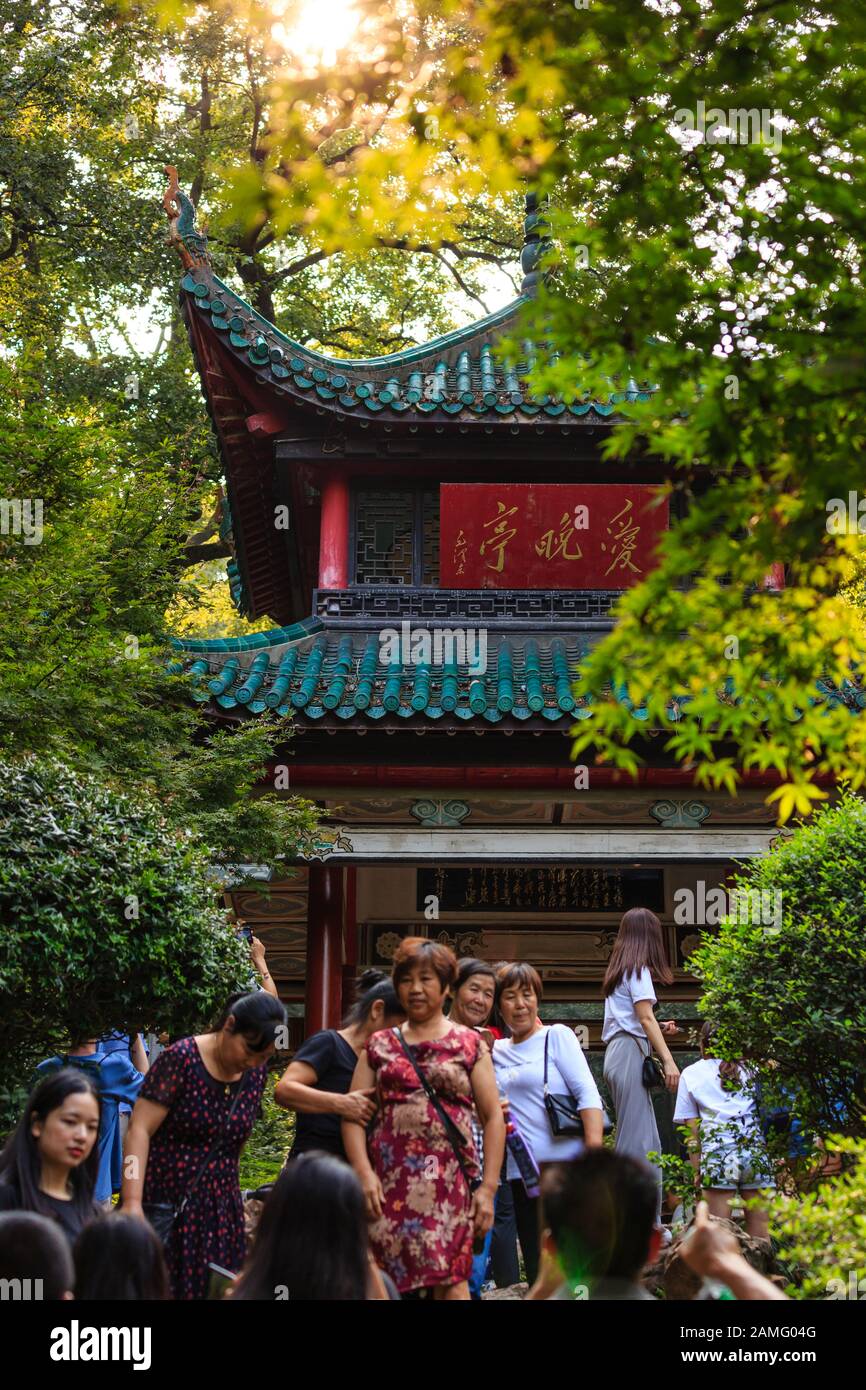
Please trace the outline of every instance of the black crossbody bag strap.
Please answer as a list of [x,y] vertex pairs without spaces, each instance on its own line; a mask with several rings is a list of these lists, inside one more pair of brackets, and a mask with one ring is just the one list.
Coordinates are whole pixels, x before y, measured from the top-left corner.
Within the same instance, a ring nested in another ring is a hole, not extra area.
[[[544,1049],[543,1094],[545,1098],[549,1095],[548,1080],[548,1049],[550,1034],[550,1028],[548,1027],[545,1032]],[[577,1105],[577,1098],[571,1094],[571,1091],[566,1080],[566,1090],[570,1099]]]
[[401,1029],[398,1027],[393,1030],[398,1039],[403,1050],[422,1086],[429,1101],[434,1108],[445,1130],[448,1139],[452,1147],[462,1174],[470,1191],[474,1191],[476,1185],[470,1177],[461,1149],[463,1138],[458,1128],[444,1110],[430,1084],[419,1069],[413,1052],[403,1036]]

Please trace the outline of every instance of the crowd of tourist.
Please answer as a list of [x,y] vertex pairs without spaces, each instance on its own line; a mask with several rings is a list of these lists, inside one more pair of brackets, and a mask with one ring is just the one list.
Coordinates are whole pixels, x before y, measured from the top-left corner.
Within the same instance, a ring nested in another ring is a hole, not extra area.
[[[758,1194],[774,1185],[769,1165],[758,1158],[760,1133],[747,1067],[715,1058],[711,1026],[702,1030],[701,1060],[679,1072],[666,1042],[677,1024],[655,1018],[656,984],[671,982],[658,917],[644,908],[625,913],[604,981],[604,1078],[615,1112],[608,1117],[584,1050],[570,1027],[541,1021],[542,980],[530,963],[461,960],[438,941],[407,937],[398,947],[391,976],[368,970],[343,1026],[308,1037],[277,1084],[274,1098],[297,1115],[293,1147],[250,1235],[239,1179],[239,1156],[255,1122],[285,1011],[259,958],[263,987],[231,998],[212,1030],[146,1053],[142,1039],[124,1038],[119,1049],[91,1039],[44,1063],[19,1123],[0,1155],[0,1278],[41,1279],[45,1298],[324,1300],[478,1299],[487,1280],[503,1287],[527,1280],[527,1299],[650,1298],[639,1277],[669,1233],[661,1224],[663,1173],[647,1159],[662,1149],[652,1096],[657,1084],[676,1094],[675,1122],[688,1125],[699,1205],[682,1256],[704,1278],[721,1280],[740,1298],[784,1297],[743,1260],[733,1231],[709,1218],[730,1215],[732,1199],[744,1199],[749,1233],[767,1236]],[[121,1106],[133,1106],[120,1159]],[[604,1144],[615,1118],[614,1147]]]

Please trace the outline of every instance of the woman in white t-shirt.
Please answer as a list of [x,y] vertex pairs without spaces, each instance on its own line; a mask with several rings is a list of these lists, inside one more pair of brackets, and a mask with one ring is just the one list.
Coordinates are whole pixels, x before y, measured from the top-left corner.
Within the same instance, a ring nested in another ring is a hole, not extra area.
[[769,1238],[767,1209],[747,1204],[762,1190],[775,1187],[775,1182],[767,1171],[768,1164],[755,1101],[743,1087],[749,1078],[748,1068],[741,1062],[727,1062],[713,1056],[713,1024],[703,1024],[700,1041],[702,1060],[684,1068],[679,1082],[674,1122],[687,1124],[690,1131],[690,1158],[712,1215],[730,1218],[731,1194],[739,1191],[745,1203],[746,1233],[760,1239]]
[[[665,1082],[669,1090],[676,1091],[680,1075],[667,1046],[663,1031],[676,1032],[676,1024],[660,1024],[652,1013],[656,998],[653,980],[670,985],[674,979],[666,959],[659,917],[646,908],[634,908],[624,913],[604,979],[605,1008],[602,1041],[605,1045],[604,1077],[612,1095],[616,1116],[616,1150],[646,1161],[648,1153],[661,1151],[661,1143],[650,1091],[642,1085],[643,1060],[655,1050],[664,1067]],[[662,1171],[656,1168],[658,1183],[657,1221],[661,1215]]]
[[[603,1105],[583,1050],[573,1031],[563,1025],[545,1026],[538,1017],[538,1005],[542,995],[542,983],[537,971],[529,963],[519,962],[502,965],[496,974],[496,1003],[511,1037],[493,1042],[493,1064],[501,1097],[508,1102],[508,1113],[539,1164],[574,1158],[586,1147],[600,1146],[603,1138]],[[530,1285],[537,1279],[539,1260],[539,1199],[527,1197],[515,1160],[507,1151],[506,1176],[512,1191],[519,1240]],[[575,1100],[584,1124],[584,1138],[553,1135],[544,1101],[544,1070],[545,1042],[547,1046],[548,1090],[552,1095],[569,1093]]]

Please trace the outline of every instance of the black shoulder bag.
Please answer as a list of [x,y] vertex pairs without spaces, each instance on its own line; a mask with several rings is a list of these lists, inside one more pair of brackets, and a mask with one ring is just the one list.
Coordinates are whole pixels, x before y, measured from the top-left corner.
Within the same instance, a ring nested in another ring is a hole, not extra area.
[[648,1090],[663,1089],[666,1085],[665,1074],[661,1062],[653,1053],[651,1043],[649,1053],[644,1055],[639,1039],[632,1033],[643,1059],[641,1073],[642,1086]]
[[419,1069],[413,1051],[404,1038],[399,1027],[393,1030],[399,1041],[402,1048],[443,1126],[469,1190],[472,1194],[480,1185],[480,1179],[474,1179],[470,1177],[463,1153],[465,1142],[463,1134],[443,1109],[431,1085]]
[[[550,1094],[548,1087],[548,1045],[550,1033],[549,1027],[545,1032],[544,1053],[544,1103],[553,1137],[584,1137],[584,1124],[576,1099],[568,1092],[564,1094]],[[602,1122],[603,1134],[609,1133],[612,1128],[612,1122],[602,1106]]]
[[247,1072],[240,1081],[224,1124],[213,1142],[180,1203],[176,1206],[167,1202],[142,1202],[142,1208],[145,1216],[164,1245],[167,1245],[175,1223],[181,1218],[193,1192],[210,1162],[217,1152],[227,1133],[245,1084]]

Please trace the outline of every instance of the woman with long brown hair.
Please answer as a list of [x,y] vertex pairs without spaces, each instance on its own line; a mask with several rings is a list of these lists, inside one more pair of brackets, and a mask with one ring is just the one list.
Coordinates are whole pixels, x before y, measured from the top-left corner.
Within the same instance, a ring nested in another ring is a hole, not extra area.
[[[660,1152],[661,1143],[650,1091],[642,1083],[643,1060],[655,1051],[663,1063],[666,1088],[676,1093],[680,1076],[666,1043],[662,1028],[653,1013],[656,997],[653,981],[669,984],[674,980],[665,955],[660,920],[647,908],[632,908],[623,915],[603,983],[605,1006],[602,1042],[606,1045],[603,1076],[610,1090],[616,1113],[616,1150],[646,1161],[648,1152]],[[661,1213],[662,1175],[658,1168],[658,1221]]]

